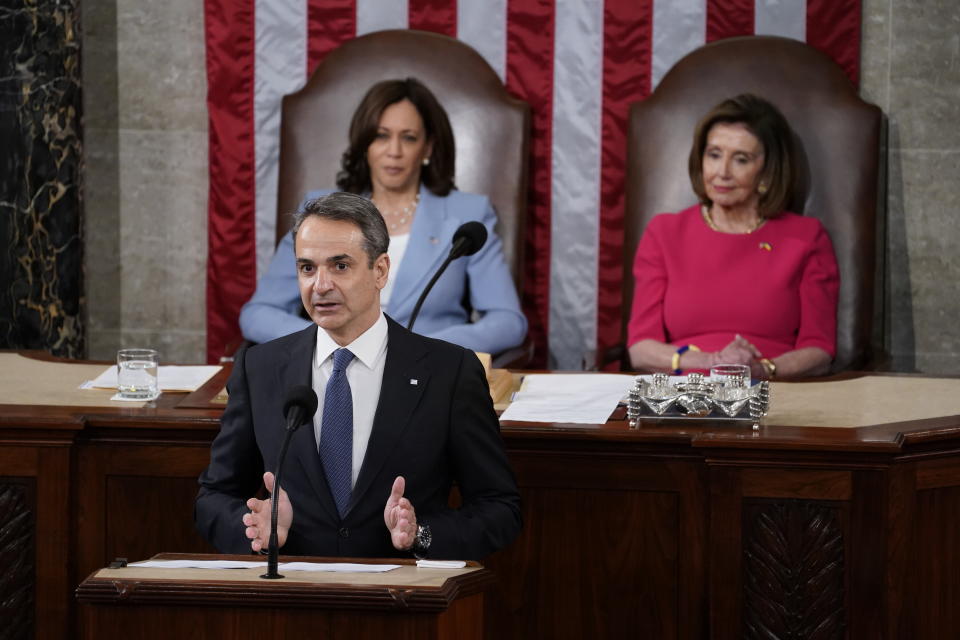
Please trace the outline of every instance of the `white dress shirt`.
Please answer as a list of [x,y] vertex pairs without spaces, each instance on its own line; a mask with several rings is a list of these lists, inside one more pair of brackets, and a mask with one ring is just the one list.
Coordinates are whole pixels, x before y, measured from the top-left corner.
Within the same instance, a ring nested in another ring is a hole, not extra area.
[[392,293],[401,262],[409,244],[410,233],[391,236],[388,249],[388,254],[390,261],[387,283],[380,293],[380,299],[381,309],[386,310]]
[[[365,332],[344,348],[351,350],[355,357],[347,367],[346,374],[351,390],[353,409],[353,445],[351,486],[355,486],[368,444],[379,399],[387,349],[388,326],[382,311],[377,321]],[[313,420],[316,443],[319,451],[326,386],[333,369],[333,352],[341,347],[318,325],[312,375],[312,386],[318,397],[318,408]]]

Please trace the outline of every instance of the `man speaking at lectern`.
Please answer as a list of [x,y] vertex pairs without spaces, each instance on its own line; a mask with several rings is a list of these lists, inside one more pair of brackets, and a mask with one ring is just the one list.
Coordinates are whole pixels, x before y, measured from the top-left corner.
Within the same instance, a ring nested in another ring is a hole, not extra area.
[[[237,356],[228,386],[229,398],[195,505],[195,523],[201,534],[221,552],[232,553],[266,550],[269,537],[271,501],[254,498],[262,482],[272,494],[275,463],[285,435],[283,407],[287,390],[298,385],[312,386],[321,404],[313,417],[294,433],[281,478],[278,530],[281,554],[356,557],[395,557],[412,551],[417,557],[479,559],[511,543],[521,528],[519,493],[504,450],[482,365],[473,353],[457,346],[411,333],[381,313],[379,297],[389,272],[388,233],[381,215],[367,199],[352,194],[335,193],[307,203],[294,223],[296,261],[301,298],[316,326],[254,347]],[[455,481],[463,501],[457,509],[448,507],[449,491]]]

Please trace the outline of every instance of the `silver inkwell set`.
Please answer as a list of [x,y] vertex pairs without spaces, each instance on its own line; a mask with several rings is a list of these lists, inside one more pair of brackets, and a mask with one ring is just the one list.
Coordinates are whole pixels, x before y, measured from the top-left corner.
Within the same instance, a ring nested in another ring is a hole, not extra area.
[[665,373],[656,373],[649,376],[637,376],[629,394],[627,412],[630,428],[637,428],[642,417],[649,416],[654,418],[717,419],[752,422],[755,429],[759,428],[759,422],[768,412],[770,404],[769,382],[765,380],[751,385],[749,368],[743,365],[717,365],[711,369],[709,378],[700,373],[693,372],[681,377],[672,377]]

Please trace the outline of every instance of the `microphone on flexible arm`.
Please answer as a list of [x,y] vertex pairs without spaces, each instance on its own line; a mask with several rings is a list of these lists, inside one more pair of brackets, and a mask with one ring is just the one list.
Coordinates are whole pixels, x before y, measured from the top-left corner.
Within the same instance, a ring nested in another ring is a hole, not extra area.
[[408,331],[412,329],[422,305],[435,284],[439,278],[451,262],[459,257],[472,255],[479,251],[485,244],[488,234],[485,226],[477,221],[470,221],[461,225],[456,231],[453,237],[451,250],[443,263],[428,283],[417,301],[407,326]]
[[285,436],[277,460],[273,493],[271,497],[271,520],[269,541],[267,573],[259,577],[266,579],[277,579],[285,577],[278,573],[278,557],[279,553],[278,532],[278,511],[282,465],[293,433],[304,423],[312,419],[317,410],[318,404],[318,398],[311,386],[297,385],[288,389],[283,406],[283,412],[286,423]]

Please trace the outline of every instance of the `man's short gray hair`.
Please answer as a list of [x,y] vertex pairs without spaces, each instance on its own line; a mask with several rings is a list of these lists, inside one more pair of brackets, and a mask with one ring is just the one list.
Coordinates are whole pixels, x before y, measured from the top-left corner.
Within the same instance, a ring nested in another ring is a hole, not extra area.
[[376,207],[367,199],[361,196],[345,192],[335,192],[325,196],[307,201],[294,216],[293,233],[295,238],[300,227],[307,218],[314,216],[329,220],[350,222],[359,228],[363,236],[363,247],[368,257],[368,267],[372,267],[377,257],[387,252],[389,245],[389,235],[384,219]]

